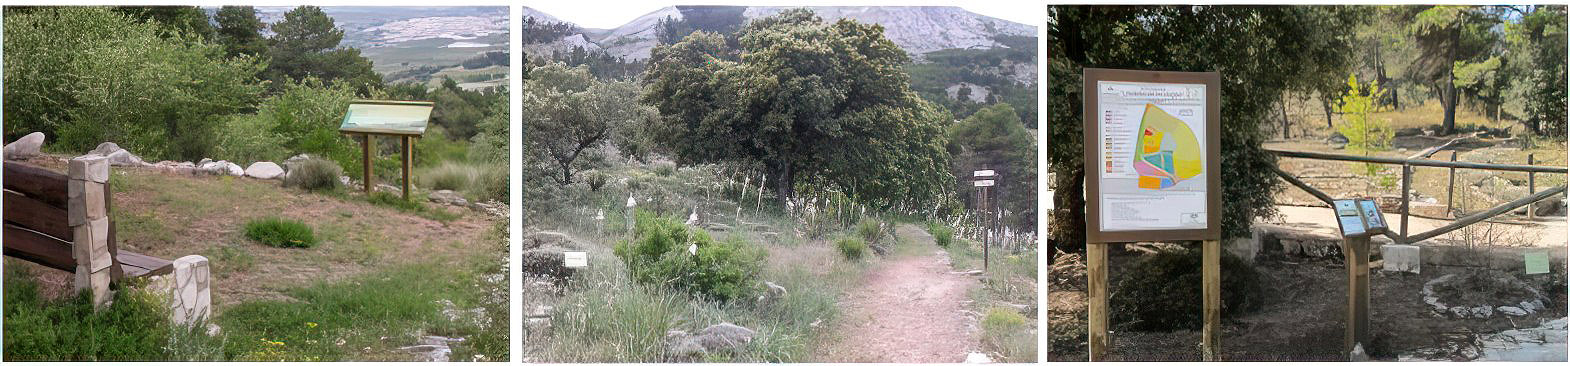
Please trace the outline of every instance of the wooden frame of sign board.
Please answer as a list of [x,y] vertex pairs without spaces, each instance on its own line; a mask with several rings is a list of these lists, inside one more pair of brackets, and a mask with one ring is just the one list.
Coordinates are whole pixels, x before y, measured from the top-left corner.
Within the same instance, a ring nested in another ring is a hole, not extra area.
[[374,176],[371,169],[373,156],[372,152],[374,141],[371,136],[385,136],[399,138],[401,142],[402,198],[408,200],[410,196],[414,140],[422,137],[435,103],[427,101],[354,100],[350,103],[340,129],[341,133],[354,137],[361,145],[364,192],[368,195],[374,190]]
[[[1110,342],[1107,330],[1107,288],[1106,247],[1111,243],[1146,241],[1203,241],[1203,276],[1204,318],[1202,356],[1205,361],[1219,360],[1220,276],[1219,270],[1221,229],[1220,176],[1220,74],[1216,72],[1189,72],[1151,71],[1085,68],[1083,78],[1084,165],[1086,198],[1087,278],[1089,285],[1089,344],[1091,361],[1103,361]],[[1201,229],[1167,229],[1124,231],[1102,230],[1101,184],[1102,158],[1100,153],[1103,143],[1100,134],[1100,85],[1102,81],[1148,83],[1204,85],[1204,109],[1203,164],[1205,196],[1205,227]]]

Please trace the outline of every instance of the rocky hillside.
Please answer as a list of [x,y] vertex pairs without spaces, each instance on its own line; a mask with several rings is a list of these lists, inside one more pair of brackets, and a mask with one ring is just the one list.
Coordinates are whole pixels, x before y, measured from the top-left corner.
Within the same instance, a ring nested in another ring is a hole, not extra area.
[[[829,21],[845,18],[884,25],[886,36],[914,55],[947,49],[986,49],[1006,47],[994,39],[1000,36],[1037,36],[1036,27],[973,13],[957,7],[935,7],[923,6],[893,7],[848,6],[844,7],[808,7]],[[649,52],[656,43],[655,28],[659,21],[666,18],[683,19],[683,14],[695,10],[687,7],[666,7],[642,16],[614,29],[597,29],[579,28],[580,38],[575,35],[564,37],[558,44],[586,40],[593,44],[592,49],[604,49],[611,54],[633,60],[641,60],[649,57]],[[750,20],[771,15],[794,7],[746,7],[742,12],[743,19]],[[524,17],[533,16],[541,20],[560,21],[548,14],[525,7]]]

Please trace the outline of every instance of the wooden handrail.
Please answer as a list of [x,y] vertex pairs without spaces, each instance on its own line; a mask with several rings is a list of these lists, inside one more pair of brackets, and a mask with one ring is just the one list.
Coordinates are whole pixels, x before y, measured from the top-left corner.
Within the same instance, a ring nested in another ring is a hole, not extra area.
[[1380,157],[1342,154],[1281,150],[1265,148],[1265,151],[1283,157],[1287,157],[1385,164],[1472,169],[1503,171],[1570,174],[1570,168],[1562,167],[1466,162],[1456,162],[1422,159]]

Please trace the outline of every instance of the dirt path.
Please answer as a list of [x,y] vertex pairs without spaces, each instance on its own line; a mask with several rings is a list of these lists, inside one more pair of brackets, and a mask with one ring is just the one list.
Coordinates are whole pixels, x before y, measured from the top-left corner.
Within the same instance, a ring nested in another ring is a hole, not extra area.
[[932,237],[922,229],[909,225],[901,225],[897,230],[899,237],[912,247],[896,249],[891,256],[883,259],[868,270],[860,285],[851,290],[842,307],[843,313],[830,341],[821,348],[817,360],[831,362],[896,362],[903,363],[926,362],[962,362],[969,351],[977,349],[974,320],[964,313],[968,290],[977,284],[971,277],[952,274],[946,254],[934,244]]

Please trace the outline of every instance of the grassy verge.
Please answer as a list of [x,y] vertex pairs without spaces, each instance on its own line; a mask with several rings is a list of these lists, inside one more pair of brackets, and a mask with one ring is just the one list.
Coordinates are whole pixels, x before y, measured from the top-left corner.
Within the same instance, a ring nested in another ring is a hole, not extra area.
[[95,313],[89,296],[84,293],[58,300],[43,299],[27,265],[18,262],[6,264],[4,283],[4,360],[8,362],[21,361],[125,361],[210,360],[217,357],[214,345],[216,340],[206,337],[199,328],[189,330],[172,326],[162,299],[147,292],[127,288],[117,292],[112,306]]
[[[1038,302],[1036,287],[1037,275],[1037,252],[1032,249],[1013,254],[1003,250],[993,250],[981,287],[972,291],[973,310],[981,314],[982,348],[987,352],[998,357],[998,362],[1035,362],[1037,358],[1037,338],[1035,312]],[[954,238],[952,244],[945,248],[949,255],[953,269],[963,271],[983,268],[984,254],[978,244],[964,239]]]
[[[421,336],[432,335],[467,339],[453,345],[453,360],[498,360],[507,358],[507,311],[495,312],[495,305],[486,303],[487,291],[475,281],[486,273],[473,266],[454,266],[431,263],[398,267],[342,282],[323,282],[286,291],[291,300],[261,300],[232,305],[218,319],[229,341],[223,351],[227,359],[243,361],[331,361],[354,360],[385,361],[408,360],[397,348],[416,344]],[[487,309],[478,314],[466,309]]]

